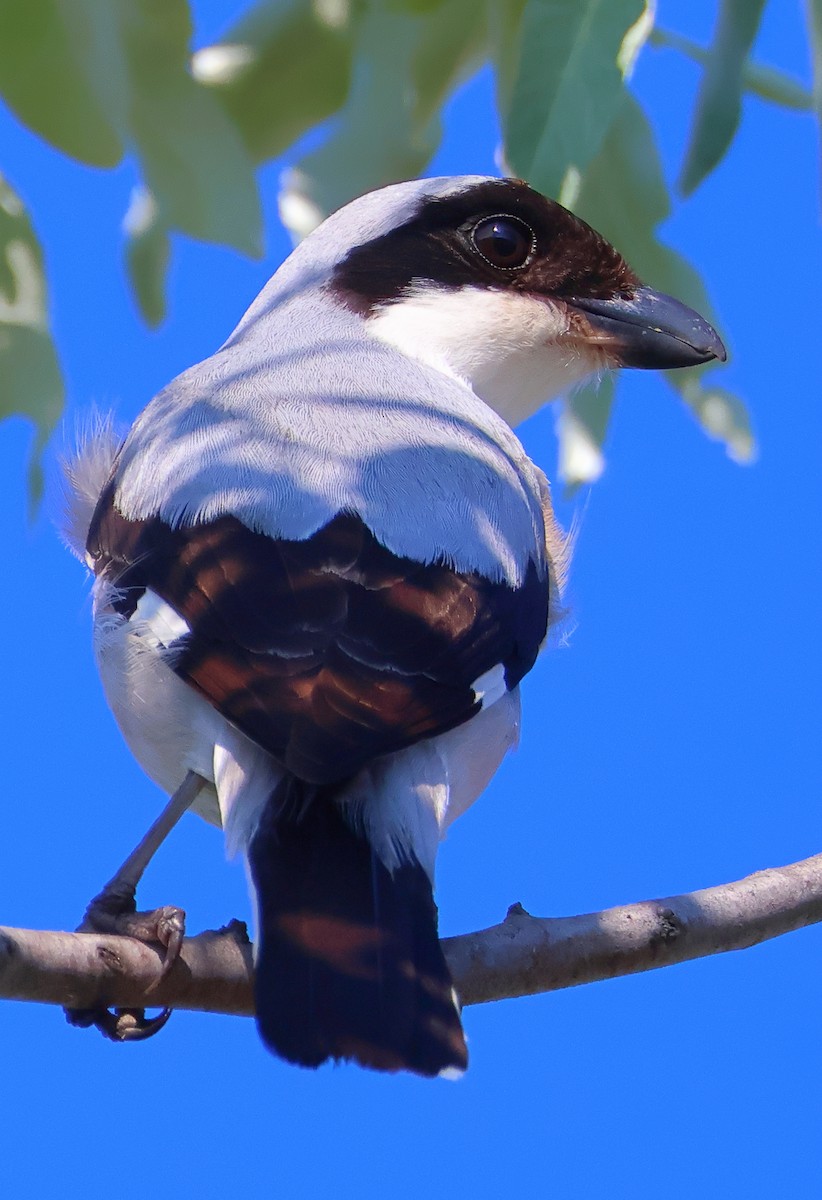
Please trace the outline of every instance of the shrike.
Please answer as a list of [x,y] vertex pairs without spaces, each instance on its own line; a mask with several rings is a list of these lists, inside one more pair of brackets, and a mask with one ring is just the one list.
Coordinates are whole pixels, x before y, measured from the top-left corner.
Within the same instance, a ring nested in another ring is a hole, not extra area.
[[149,775],[170,794],[202,784],[193,806],[224,829],[229,849],[245,856],[256,913],[256,1012],[262,1040],[281,1057],[312,1068],[331,1058],[430,1076],[468,1064],[458,1005],[438,939],[432,887],[436,849],[447,826],[477,798],[518,736],[520,681],[533,665],[558,606],[566,553],[543,473],[526,456],[510,425],[592,372],[618,367],[678,367],[726,357],[716,333],[693,310],[642,285],[616,250],[585,223],[519,181],[471,176],[402,183],[365,195],[334,214],[293,252],[215,355],[181,374],[146,407],[122,442],[105,432],[90,440],[70,466],[69,538],[94,572],[95,651],[107,698],[130,747]]

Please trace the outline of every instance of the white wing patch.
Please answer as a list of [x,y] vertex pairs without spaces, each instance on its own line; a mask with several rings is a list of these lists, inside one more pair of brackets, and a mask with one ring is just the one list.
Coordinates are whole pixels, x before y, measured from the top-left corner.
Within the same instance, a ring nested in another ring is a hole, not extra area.
[[500,663],[484,673],[474,681],[472,687],[476,700],[480,702],[483,708],[487,708],[503,697],[507,692],[504,665]]
[[142,636],[156,647],[167,647],[191,631],[187,622],[167,603],[150,589],[146,589],[138,602],[130,621],[139,622],[143,625]]

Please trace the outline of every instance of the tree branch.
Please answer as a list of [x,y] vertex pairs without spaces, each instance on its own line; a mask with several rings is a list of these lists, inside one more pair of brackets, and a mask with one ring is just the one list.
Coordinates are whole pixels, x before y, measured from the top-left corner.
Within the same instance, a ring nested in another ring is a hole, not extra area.
[[[791,865],[759,872],[740,881],[666,899],[646,901],[576,917],[535,918],[514,904],[502,923],[476,933],[445,939],[443,945],[462,1003],[471,1004],[554,990],[652,969],[726,951],[742,949],[822,920],[822,854]],[[235,921],[222,930],[185,939],[181,955],[166,978],[159,982],[161,959],[159,951],[126,937],[34,931],[0,927],[0,998],[37,1001],[83,1010],[101,1004],[128,1008],[152,1005],[240,1015],[252,1015],[252,955],[243,923]]]

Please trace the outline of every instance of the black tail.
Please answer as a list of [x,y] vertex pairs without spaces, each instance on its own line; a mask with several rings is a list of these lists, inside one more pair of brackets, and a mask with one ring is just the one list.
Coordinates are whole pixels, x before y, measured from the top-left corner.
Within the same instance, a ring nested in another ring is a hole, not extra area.
[[465,1069],[468,1057],[449,972],[437,937],[437,918],[430,879],[421,865],[411,861],[390,872],[372,851],[368,841],[345,821],[330,792],[287,777],[271,797],[249,846],[248,857],[258,905],[258,945],[255,988],[257,1024],[265,1045],[286,1060],[314,1068],[329,1059],[353,1059],[365,1066],[384,1071],[407,1070],[432,1077],[446,1068]]

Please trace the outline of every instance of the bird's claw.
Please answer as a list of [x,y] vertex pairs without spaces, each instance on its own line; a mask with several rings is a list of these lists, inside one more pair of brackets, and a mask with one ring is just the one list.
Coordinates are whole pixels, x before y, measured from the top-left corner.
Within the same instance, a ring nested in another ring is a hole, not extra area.
[[112,932],[131,937],[146,943],[158,943],[164,947],[163,962],[158,976],[148,988],[148,992],[153,991],[168,974],[179,956],[185,934],[185,912],[176,906],[163,906],[154,910],[138,912],[124,913],[116,920],[116,927]]
[[146,1040],[160,1031],[167,1022],[173,1010],[165,1008],[155,1017],[147,1018],[143,1008],[101,1008],[84,1010],[64,1009],[68,1023],[79,1028],[95,1027],[107,1039],[115,1042],[138,1041]]
[[[148,944],[159,944],[165,949],[159,975],[147,989],[148,993],[156,989],[170,971],[179,956],[185,934],[185,912],[176,906],[162,906],[153,910],[136,912],[135,892],[133,887],[114,884],[106,887],[89,904],[78,932],[92,932],[131,937]],[[172,1010],[165,1007],[156,1017],[147,1018],[143,1008],[110,1008],[102,1007],[91,1009],[65,1009],[66,1018],[73,1026],[83,1028],[95,1027],[109,1040],[119,1042],[146,1040],[160,1031],[168,1021]]]
[[106,887],[90,902],[78,932],[92,932],[128,936],[147,944],[158,943],[164,947],[163,962],[159,976],[148,990],[154,990],[167,975],[179,956],[185,934],[185,911],[175,906],[162,906],[153,910],[137,911],[133,888]]

